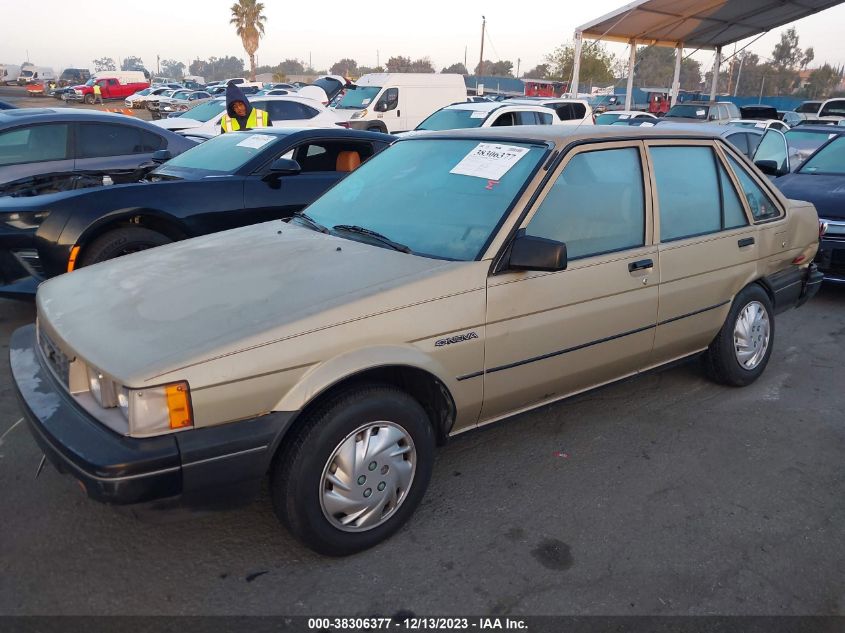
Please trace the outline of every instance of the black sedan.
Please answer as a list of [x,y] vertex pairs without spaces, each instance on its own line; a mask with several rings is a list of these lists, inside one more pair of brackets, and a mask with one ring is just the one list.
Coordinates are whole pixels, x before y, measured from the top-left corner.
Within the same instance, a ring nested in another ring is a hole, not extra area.
[[788,174],[774,180],[774,184],[789,198],[808,201],[815,205],[820,219],[822,238],[816,261],[819,268],[825,275],[827,281],[845,283],[845,133],[831,138],[795,170]]
[[389,145],[396,137],[378,133],[340,129],[267,128],[256,131],[224,134],[198,145],[146,174],[141,181],[38,196],[0,198],[0,295],[31,295],[41,280],[87,265],[178,240],[270,220],[288,218],[300,211],[364,161]]
[[81,176],[87,178],[109,176],[116,183],[124,173],[130,174],[139,167],[149,162],[154,152],[166,149],[174,156],[196,145],[192,141],[142,120],[120,114],[64,108],[23,108],[0,111],[0,195],[23,192],[42,193],[76,186]]

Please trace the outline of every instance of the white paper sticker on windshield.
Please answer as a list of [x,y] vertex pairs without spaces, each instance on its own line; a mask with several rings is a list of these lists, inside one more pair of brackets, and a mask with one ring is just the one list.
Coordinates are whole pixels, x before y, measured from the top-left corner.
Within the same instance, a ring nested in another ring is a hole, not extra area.
[[449,173],[470,176],[496,181],[500,180],[524,155],[528,153],[529,149],[522,147],[489,143],[480,143],[459,162]]
[[706,114],[706,110],[702,109],[698,109],[697,111],[696,109],[696,116],[705,116]]
[[619,114],[619,119],[622,120],[630,119],[631,117],[631,115],[627,114],[621,114],[620,116]]
[[485,118],[488,114],[487,112],[481,111],[473,111],[470,116],[470,118],[475,119],[481,119]]
[[368,105],[371,101],[371,99],[370,98],[366,98],[361,101],[362,105]]
[[253,134],[237,144],[238,147],[243,147],[257,149],[261,148],[274,140],[274,137],[269,135]]
[[837,137],[839,135],[835,134],[829,134],[828,139],[829,137],[829,140]]

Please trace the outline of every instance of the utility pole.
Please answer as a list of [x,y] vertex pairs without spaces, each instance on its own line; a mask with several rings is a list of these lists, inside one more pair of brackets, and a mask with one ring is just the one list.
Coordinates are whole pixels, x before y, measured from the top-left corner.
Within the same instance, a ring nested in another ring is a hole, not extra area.
[[160,55],[157,54],[157,74],[159,77],[161,73],[160,68]]
[[517,61],[516,78],[519,78],[519,72],[520,68],[521,58],[518,58]]
[[482,77],[483,73],[483,60],[484,44],[486,24],[486,17],[482,16],[483,20],[482,24],[481,37],[480,58],[477,75]]
[[746,53],[743,53],[740,59],[740,63],[735,87],[734,92],[734,96],[737,96],[740,83],[741,75],[742,70]]
[[[467,64],[467,58],[468,46],[465,45],[464,65],[464,66],[466,70]],[[468,73],[468,68],[467,71]]]
[[377,62],[376,67],[379,68],[380,66],[380,52],[377,48]]

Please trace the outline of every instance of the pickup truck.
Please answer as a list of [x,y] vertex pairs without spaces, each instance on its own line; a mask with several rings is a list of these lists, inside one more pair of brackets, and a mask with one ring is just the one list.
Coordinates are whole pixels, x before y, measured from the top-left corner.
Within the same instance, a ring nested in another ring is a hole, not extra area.
[[94,85],[99,84],[101,88],[101,92],[103,100],[122,100],[140,91],[149,87],[149,82],[135,82],[123,83],[119,78],[111,77],[100,77],[96,79],[92,78],[83,85],[74,86],[72,91],[67,92],[61,97],[67,101],[83,101],[89,104],[93,104],[95,100],[94,91]]

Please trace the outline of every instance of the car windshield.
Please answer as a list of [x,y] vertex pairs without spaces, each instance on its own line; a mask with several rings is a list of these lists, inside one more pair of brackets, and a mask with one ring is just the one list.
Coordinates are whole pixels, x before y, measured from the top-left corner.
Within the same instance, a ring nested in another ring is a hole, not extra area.
[[188,175],[201,177],[211,175],[231,174],[238,170],[258,154],[266,149],[268,145],[276,141],[278,136],[245,132],[235,132],[221,135],[180,154],[152,172],[152,176],[158,175],[183,177]]
[[420,123],[416,130],[430,130],[434,131],[467,128],[476,128],[482,125],[490,112],[489,110],[476,110],[464,108],[445,108],[436,112]]
[[[547,152],[547,147],[523,143],[506,144],[460,139],[414,139],[399,142],[371,159],[344,179],[305,210],[316,222],[330,228],[340,225],[355,225],[371,230],[408,247],[417,255],[470,262],[478,257],[515,199],[531,177]],[[338,234],[347,238],[349,233],[342,231]]]
[[595,124],[600,125],[609,125],[613,124],[621,119],[626,121],[632,119],[631,115],[627,114],[613,113],[604,113],[596,117]]
[[830,116],[845,117],[845,100],[839,99],[841,100],[832,100],[823,106],[819,113],[820,117]]
[[785,136],[787,141],[791,163],[792,170],[794,170],[810,156],[820,147],[836,134],[819,131],[803,131],[796,129],[786,131]]
[[135,96],[145,96],[150,94],[151,93],[151,89],[147,88],[135,93]]
[[796,108],[795,112],[800,113],[811,113],[813,114],[817,113],[821,105],[821,102],[805,102]]
[[356,88],[347,90],[340,102],[336,107],[338,109],[361,109],[367,107],[378,94],[381,90],[381,87],[367,86],[360,86]]
[[845,175],[845,136],[839,136],[808,159],[800,169],[801,173],[837,175]]
[[664,118],[691,118],[703,120],[707,120],[708,110],[708,106],[700,105],[680,104],[674,106],[665,114]]
[[183,99],[188,98],[186,97],[192,93],[192,91],[190,90],[178,90],[172,94],[172,98],[177,99]]
[[96,82],[97,80],[93,78],[91,78],[83,85],[88,86],[93,86]]

